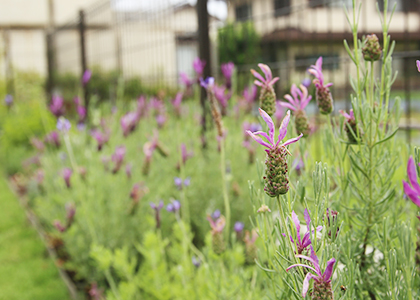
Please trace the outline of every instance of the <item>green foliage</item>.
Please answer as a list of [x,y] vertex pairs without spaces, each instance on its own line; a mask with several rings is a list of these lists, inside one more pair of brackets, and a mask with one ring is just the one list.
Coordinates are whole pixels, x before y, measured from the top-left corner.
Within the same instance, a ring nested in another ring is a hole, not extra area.
[[220,63],[232,61],[237,65],[252,64],[259,60],[261,51],[260,42],[260,37],[256,31],[253,22],[245,22],[241,23],[231,23],[218,30],[218,51]]

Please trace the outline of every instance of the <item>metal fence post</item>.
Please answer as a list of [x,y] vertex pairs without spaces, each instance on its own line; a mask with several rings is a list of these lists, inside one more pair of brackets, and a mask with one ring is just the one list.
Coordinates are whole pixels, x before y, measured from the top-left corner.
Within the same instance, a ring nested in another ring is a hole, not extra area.
[[[207,0],[197,0],[196,9],[197,9],[198,31],[199,53],[200,59],[205,59],[206,63],[203,76],[205,78],[211,76],[211,69],[210,50],[209,27],[208,15],[207,6]],[[200,101],[202,108],[202,129],[203,143],[203,147],[206,147],[205,137],[206,129],[206,116],[207,112],[206,103],[206,92],[204,88],[200,88]]]
[[[83,78],[83,75],[87,69],[86,48],[85,34],[86,30],[85,18],[85,14],[84,10],[80,10],[79,13],[79,29],[80,43],[81,73],[81,77],[79,78]],[[86,110],[86,118],[88,121],[89,115],[89,97],[88,84],[83,84],[82,82],[82,87],[85,104]]]

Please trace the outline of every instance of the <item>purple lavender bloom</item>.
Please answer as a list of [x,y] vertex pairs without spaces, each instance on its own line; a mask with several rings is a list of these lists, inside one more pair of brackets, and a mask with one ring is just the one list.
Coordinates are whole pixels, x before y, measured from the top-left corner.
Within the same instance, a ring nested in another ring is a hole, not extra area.
[[62,97],[56,95],[52,97],[52,99],[49,109],[50,107],[50,110],[57,118],[63,115],[64,113],[64,101]]
[[156,224],[156,228],[160,228],[160,210],[163,208],[164,204],[163,200],[160,200],[159,204],[157,206],[155,203],[151,202],[150,203],[151,208],[155,210],[155,216]]
[[206,89],[207,90],[212,89],[214,86],[214,78],[212,77],[207,77],[204,81],[203,78],[200,78],[200,85]]
[[[306,208],[304,212],[304,216],[306,223],[307,227],[307,231],[302,238],[300,232],[300,222],[298,217],[294,211],[292,211],[292,220],[295,225],[297,237],[297,240],[295,241],[291,235],[290,238],[293,243],[297,242],[296,243],[297,247],[297,253],[300,254],[308,247],[311,245],[310,235],[311,233],[311,220],[308,212]],[[319,225],[316,229],[317,232],[321,231],[323,227]],[[312,229],[312,233],[314,232]]]
[[324,76],[322,72],[322,64],[323,60],[322,57],[319,57],[315,65],[312,65],[308,71],[308,72],[317,78],[312,81],[315,85],[316,89],[316,98],[319,109],[322,114],[328,114],[332,112],[333,108],[333,99],[330,92],[329,87],[333,85],[332,83],[324,84]]
[[59,131],[66,133],[70,130],[71,126],[71,122],[63,117],[59,117],[58,121],[57,119],[57,124],[56,126]]
[[[308,272],[303,282],[302,292],[302,296],[305,298],[309,288],[309,283],[311,279],[315,279],[314,292],[319,288],[329,295],[331,293],[332,295],[331,284],[331,277],[333,273],[333,268],[336,261],[334,257],[327,262],[326,270],[322,274],[320,267],[318,258],[311,245],[311,255],[310,257],[303,255],[296,255],[296,257],[304,259],[309,261],[313,266],[313,267],[303,264],[296,264],[292,265],[285,270],[288,271],[293,268],[299,266],[307,268],[313,271],[317,275],[311,274],[313,273]],[[319,298],[322,299],[333,299],[332,297],[330,298]]]
[[236,222],[234,225],[234,229],[236,233],[241,233],[243,231],[244,227],[244,223],[240,222]]
[[13,103],[13,96],[9,94],[8,93],[5,97],[4,101],[6,106],[10,107]]
[[345,117],[348,122],[350,121],[354,121],[355,119],[354,113],[352,108],[351,110],[350,108],[350,112],[349,114],[346,112],[342,110],[339,111],[339,113]]
[[285,102],[280,102],[280,105],[284,107],[288,108],[295,112],[300,110],[304,110],[312,98],[311,94],[308,97],[308,92],[306,87],[302,85],[300,86],[300,90],[294,83],[291,88],[291,92],[292,96],[288,94],[287,94],[283,97],[290,102],[289,103]]
[[254,85],[253,85],[249,87],[244,89],[243,94],[243,96],[246,101],[247,102],[252,103],[256,100],[257,96],[258,88]]
[[417,60],[416,63],[418,72],[420,72],[420,60]]
[[175,97],[171,102],[177,115],[177,116],[181,116],[181,106],[183,95],[183,93],[182,92],[178,92]]
[[118,172],[118,171],[121,167],[123,163],[126,152],[126,150],[125,146],[118,146],[120,147],[116,147],[116,149],[114,153],[111,158],[112,160],[115,164],[113,171],[112,171],[114,174]]
[[131,163],[127,163],[125,168],[125,172],[128,178],[131,178],[132,174],[132,165]]
[[308,70],[308,72],[316,77],[313,81],[317,89],[322,88],[322,87],[327,88],[333,85],[333,83],[324,84],[324,76],[322,72],[322,66],[323,60],[322,56],[318,58],[315,64],[316,65],[311,65],[311,66]]
[[233,73],[235,66],[233,62],[229,62],[221,65],[221,69],[222,73],[225,78],[226,82],[226,86],[229,90],[231,87],[231,82]]
[[212,214],[211,216],[214,221],[215,219],[215,221],[220,218],[221,214],[221,213],[219,209],[216,209]]
[[281,123],[281,121],[284,115],[285,110],[281,103],[281,101],[277,100],[275,105],[276,109],[275,114],[274,112],[274,117],[276,120],[276,126],[279,127]]
[[188,75],[184,72],[181,72],[180,75],[180,79],[181,83],[185,85],[187,89],[191,88],[194,83],[194,81],[190,79],[189,79]]
[[172,200],[171,203],[170,203],[166,206],[166,210],[169,212],[172,212],[176,213],[180,209],[181,205],[179,201],[177,200]]
[[69,228],[73,222],[76,211],[75,205],[72,203],[66,203],[65,208],[66,210],[66,214],[67,226],[65,227]]
[[62,176],[64,180],[67,187],[68,188],[72,187],[71,186],[70,181],[71,176],[73,172],[72,169],[68,168],[64,168],[62,171]]
[[184,181],[184,183],[183,183],[185,187],[188,187],[189,186],[191,182],[191,178],[189,177],[187,177]]
[[226,221],[223,215],[216,219],[218,220],[214,220],[211,216],[207,215],[207,219],[209,222],[212,229],[212,234],[214,234],[222,232],[225,226],[226,222]]
[[45,146],[43,142],[37,138],[32,137],[30,143],[31,141],[31,143],[34,147],[35,148],[40,152],[43,152],[45,148]]
[[311,79],[309,78],[304,78],[301,83],[301,84],[307,88],[309,88],[309,87],[311,84]]
[[91,135],[97,142],[97,147],[98,151],[101,151],[104,144],[107,143],[110,137],[110,136],[109,132],[104,133],[102,132],[98,129],[95,129],[91,131]]
[[420,186],[417,179],[417,175],[416,166],[414,160],[412,156],[410,156],[407,166],[407,172],[408,178],[410,183],[407,182],[403,180],[403,186],[405,194],[410,198],[413,203],[419,207],[420,207]]
[[89,81],[90,81],[92,74],[91,70],[88,69],[84,71],[82,78],[82,83],[85,87]]
[[[181,150],[182,164],[185,165],[186,161],[195,154],[191,151],[187,151],[186,145],[183,142],[181,145]],[[177,168],[179,169],[179,163]]]
[[129,112],[123,116],[120,120],[120,124],[122,128],[124,137],[127,137],[130,133],[134,131],[138,123],[139,119],[139,113],[137,112]]
[[160,114],[156,116],[156,121],[159,128],[162,128],[165,123],[167,119],[165,115],[164,114]]
[[193,63],[193,67],[197,75],[197,78],[200,78],[203,74],[206,63],[206,61],[204,60],[202,60],[198,57],[194,59]]
[[97,283],[92,283],[91,287],[89,291],[89,295],[92,297],[92,300],[104,300],[103,291],[100,289],[98,289]]
[[[279,134],[276,142],[275,137],[275,129],[274,124],[270,116],[259,107],[259,111],[262,117],[267,124],[269,129],[269,134],[261,131],[258,131],[254,133],[248,130],[247,132],[255,141],[264,146],[270,149],[275,149],[281,147],[283,147],[296,142],[304,135],[302,134],[297,137],[288,140],[282,144],[279,143],[283,140],[287,133],[287,127],[290,120],[290,112],[289,110],[283,120],[279,130]],[[260,135],[266,138],[267,142],[261,138],[256,135]]]
[[53,145],[58,148],[59,146],[60,148],[60,144],[59,133],[57,131],[53,131],[46,135],[46,137],[44,139],[45,142],[51,145]]
[[221,111],[222,115],[226,115],[226,110],[228,105],[228,101],[231,97],[231,92],[226,93],[226,89],[224,86],[220,86],[214,85],[214,95],[215,97],[218,101],[221,107]]
[[78,118],[78,123],[83,123],[85,121],[86,117],[86,108],[84,106],[80,105],[78,105],[76,109],[79,119]]
[[63,226],[59,220],[54,220],[53,224],[56,229],[60,232],[63,233],[65,230],[66,232],[66,227]]
[[178,177],[175,177],[174,180],[175,186],[176,184],[177,189],[181,190],[182,188],[182,179]]
[[192,262],[195,267],[198,268],[200,267],[201,263],[200,259],[194,256],[192,256]]

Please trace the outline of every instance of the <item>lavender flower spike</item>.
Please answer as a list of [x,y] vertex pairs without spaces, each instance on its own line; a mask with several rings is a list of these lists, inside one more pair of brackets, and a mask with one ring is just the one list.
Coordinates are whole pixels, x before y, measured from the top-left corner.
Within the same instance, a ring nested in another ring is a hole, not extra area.
[[346,120],[344,129],[346,132],[348,139],[351,143],[357,143],[357,137],[361,138],[362,134],[356,122],[356,121],[353,110],[351,109],[349,114],[342,110],[339,111],[340,114],[344,116]]
[[115,153],[113,154],[111,159],[115,164],[114,168],[112,171],[113,174],[117,173],[121,167],[123,163],[126,152],[126,150],[125,146],[118,146],[120,147],[116,147]]
[[233,73],[235,66],[233,62],[229,62],[221,65],[221,69],[222,73],[225,78],[226,82],[226,88],[229,89],[231,88],[232,78]]
[[252,69],[251,68],[251,72],[258,80],[254,80],[254,84],[261,87],[260,96],[260,107],[270,116],[274,114],[275,110],[276,95],[273,88],[274,83],[278,81],[279,77],[273,78],[272,73],[270,69],[267,65],[263,64],[258,64],[258,65],[265,75],[265,78],[260,75],[259,73]]
[[225,226],[226,222],[224,216],[220,216],[215,222],[213,219],[210,215],[207,215],[207,219],[209,222],[212,229],[212,248],[214,252],[215,253],[219,255],[225,251],[226,247],[223,237],[223,230]]
[[13,96],[9,94],[7,94],[4,100],[6,106],[10,107],[13,103]]
[[62,97],[58,96],[53,96],[52,99],[50,106],[49,105],[50,110],[57,118],[63,115],[64,113],[64,101]]
[[64,180],[67,187],[68,188],[72,187],[71,186],[70,181],[71,176],[73,172],[72,169],[68,168],[64,168],[62,171],[62,175]]
[[195,71],[197,74],[197,78],[200,78],[203,74],[206,63],[206,61],[204,60],[202,60],[198,57],[194,59],[193,63],[193,67]]
[[[305,208],[304,215],[307,227],[307,231],[304,235],[302,239],[301,237],[300,230],[300,222],[298,217],[294,211],[292,211],[292,220],[295,225],[297,235],[297,239],[295,242],[291,236],[290,238],[293,243],[297,242],[296,243],[297,247],[297,252],[298,254],[302,254],[304,250],[311,245],[310,235],[311,231],[311,226],[310,228],[311,220],[308,212]],[[319,225],[316,229],[317,232],[321,231],[323,227]]]
[[290,102],[288,103],[284,102],[280,102],[280,106],[286,107],[294,111],[295,121],[295,126],[298,134],[303,133],[303,136],[306,137],[309,135],[310,129],[308,118],[304,110],[312,98],[308,93],[307,89],[304,85],[300,85],[300,90],[294,83],[291,88],[291,92],[292,96],[288,94],[283,97]]
[[322,57],[319,57],[315,65],[312,65],[308,71],[308,72],[316,77],[313,81],[316,87],[316,98],[320,113],[325,114],[330,114],[333,110],[333,101],[329,87],[332,86],[332,83],[324,84],[324,76],[322,72],[322,64],[323,60]]
[[85,87],[89,81],[90,81],[92,74],[91,70],[88,69],[84,71],[82,78],[82,83]]
[[420,186],[417,179],[417,175],[416,166],[414,160],[412,156],[410,156],[407,166],[407,172],[408,178],[410,183],[407,182],[403,180],[403,185],[405,194],[410,198],[413,203],[419,207],[420,207]]
[[[282,122],[279,130],[279,134],[276,141],[274,123],[268,114],[260,108],[259,110],[261,115],[268,126],[269,130],[268,134],[261,131],[254,132],[248,131],[246,132],[257,142],[269,149],[264,150],[267,152],[266,167],[265,186],[264,191],[271,197],[275,197],[281,194],[287,193],[289,189],[288,171],[288,168],[286,156],[289,152],[286,147],[288,145],[297,142],[303,135],[302,133],[297,137],[288,140],[280,145],[281,142],[287,134],[287,127],[290,120],[290,111],[288,111]],[[267,141],[265,141],[257,135],[264,137]]]
[[303,255],[296,255],[296,257],[304,259],[309,261],[313,266],[302,264],[296,264],[292,265],[285,270],[288,271],[293,268],[299,266],[307,268],[315,272],[315,274],[308,272],[303,282],[302,292],[302,296],[305,298],[309,288],[309,283],[312,278],[315,282],[313,291],[311,295],[313,300],[317,299],[330,300],[334,300],[333,293],[331,283],[331,277],[333,273],[333,268],[336,261],[335,258],[330,259],[327,263],[324,273],[322,273],[320,267],[318,258],[311,245],[311,255],[310,257]]
[[64,118],[65,117],[60,117],[57,122],[57,124],[56,126],[58,130],[65,133],[69,131],[71,127],[71,125],[70,121]]

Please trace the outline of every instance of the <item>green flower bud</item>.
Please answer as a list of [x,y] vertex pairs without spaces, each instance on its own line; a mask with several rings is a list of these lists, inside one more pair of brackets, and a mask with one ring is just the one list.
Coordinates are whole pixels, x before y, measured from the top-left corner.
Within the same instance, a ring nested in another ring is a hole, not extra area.
[[374,34],[370,35],[367,35],[365,40],[364,42],[364,46],[362,49],[362,53],[365,61],[371,61],[371,62],[379,60],[381,56],[382,52],[382,50],[379,43],[378,37]]

